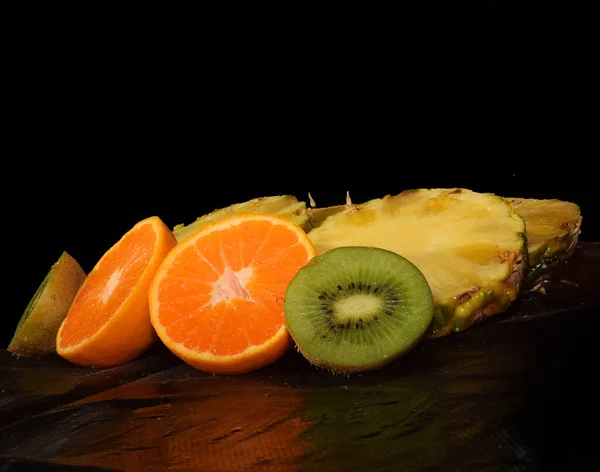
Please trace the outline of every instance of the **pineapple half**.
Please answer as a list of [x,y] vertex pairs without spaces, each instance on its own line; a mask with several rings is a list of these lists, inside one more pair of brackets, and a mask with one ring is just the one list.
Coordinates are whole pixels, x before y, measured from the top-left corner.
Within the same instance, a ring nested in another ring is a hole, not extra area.
[[578,205],[571,202],[554,199],[505,198],[525,221],[528,253],[528,272],[523,286],[528,289],[536,288],[540,282],[551,276],[553,270],[561,263],[570,257],[576,248],[581,230],[582,216]]
[[286,195],[258,197],[242,203],[237,203],[223,208],[217,209],[196,219],[195,221],[187,225],[182,224],[176,225],[173,229],[173,234],[179,243],[188,236],[204,226],[217,220],[229,215],[241,213],[265,213],[287,218],[298,225],[302,227],[305,231],[309,229],[309,214],[305,202],[297,200],[296,196]]
[[524,221],[502,197],[487,193],[478,193],[467,189],[455,188],[451,189],[421,189],[404,191],[396,196],[387,196],[358,205],[346,205],[345,209],[330,215],[307,233],[319,254],[340,246],[376,246],[397,252],[412,262],[423,272],[431,287],[436,308],[429,336],[435,338],[464,330],[488,317],[505,310],[518,295],[523,281],[527,259]]

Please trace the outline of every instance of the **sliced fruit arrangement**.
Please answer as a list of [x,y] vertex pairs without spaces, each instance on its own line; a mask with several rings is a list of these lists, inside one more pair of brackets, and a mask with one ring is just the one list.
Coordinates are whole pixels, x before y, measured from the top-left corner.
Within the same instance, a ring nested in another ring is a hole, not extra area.
[[429,334],[433,338],[466,329],[486,318],[507,309],[519,292],[523,278],[526,258],[525,222],[508,204],[496,195],[457,189],[422,189],[405,191],[397,195],[372,200],[360,205],[353,205],[338,213],[329,216],[317,227],[308,233],[319,255],[339,246],[373,246],[394,251],[414,263],[425,276],[431,287],[436,307]]
[[17,325],[16,330],[7,350],[17,356],[30,357],[43,356],[56,352],[56,336],[61,324],[65,317],[78,290],[87,276],[79,263],[64,250],[57,261],[52,265],[30,300]]
[[156,216],[141,220],[102,256],[88,276],[66,251],[53,266],[24,311],[8,350],[18,356],[39,356],[53,352],[78,365],[93,367],[109,367],[123,364],[139,356],[157,340],[191,366],[212,374],[240,374],[262,368],[278,359],[294,344],[310,363],[337,372],[355,372],[379,368],[403,356],[424,338],[436,338],[474,326],[492,315],[505,311],[524,288],[534,288],[552,273],[552,268],[572,255],[578,241],[582,220],[579,207],[572,202],[503,197],[461,188],[413,189],[354,205],[347,194],[345,204],[319,208],[309,194],[309,205],[289,195],[261,197],[212,211],[190,224],[169,228]]
[[571,202],[554,199],[505,198],[524,220],[526,225],[526,230],[529,266],[525,284],[526,288],[533,288],[551,274],[553,269],[571,256],[576,247],[581,229],[582,218],[579,206]]
[[157,337],[150,321],[148,301],[149,286],[162,260],[177,243],[171,231],[160,218],[153,216],[140,221],[126,233],[102,256],[88,275],[76,295],[61,325],[56,338],[56,350],[58,354],[72,363],[90,367],[110,367],[123,364],[137,357],[153,344]]
[[264,213],[287,218],[304,229],[308,229],[309,218],[306,203],[302,201],[298,201],[296,197],[289,195],[281,195],[277,196],[270,196],[255,198],[245,202],[235,204],[215,210],[198,218],[193,222],[187,225],[181,224],[177,225],[173,228],[173,232],[176,238],[179,242],[197,230],[226,216],[244,213]]
[[312,364],[338,373],[374,370],[398,359],[414,347],[424,336],[432,320],[434,307],[432,293],[427,281],[419,269],[409,261],[395,252],[373,247],[348,247],[335,248],[313,258],[299,270],[287,287],[284,307],[286,324],[298,349]]
[[151,322],[163,343],[176,355],[197,369],[215,374],[241,374],[261,368],[280,358],[293,345],[285,324],[283,307],[286,287],[292,278],[315,254],[314,247],[303,228],[286,218],[259,213],[241,213],[222,218],[197,230],[176,246],[162,262],[150,287],[149,300]]

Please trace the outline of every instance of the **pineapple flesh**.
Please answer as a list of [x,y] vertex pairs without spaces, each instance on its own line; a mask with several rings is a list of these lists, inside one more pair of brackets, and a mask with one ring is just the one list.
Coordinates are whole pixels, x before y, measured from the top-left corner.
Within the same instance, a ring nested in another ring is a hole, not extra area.
[[180,242],[189,235],[208,224],[230,215],[242,213],[265,213],[287,218],[298,225],[302,227],[305,231],[309,229],[309,214],[307,208],[306,203],[302,201],[298,201],[296,197],[291,195],[279,195],[273,196],[258,197],[242,203],[237,203],[223,208],[217,209],[196,219],[195,221],[187,225],[182,224],[176,225],[173,229],[173,233],[178,242]]
[[339,246],[374,246],[395,251],[415,264],[423,273],[431,286],[436,307],[433,321],[428,336],[435,338],[464,330],[495,314],[506,310],[519,293],[524,276],[527,258],[524,221],[502,197],[487,193],[478,193],[467,189],[455,188],[451,189],[426,189],[408,190],[394,196],[387,196],[358,205],[348,205],[336,213],[331,214],[307,233],[319,254]]
[[538,284],[550,276],[553,269],[572,255],[577,245],[581,228],[582,218],[579,206],[571,202],[554,199],[505,198],[520,216],[524,219],[526,227],[528,258],[528,269],[524,285],[528,289],[535,288]]

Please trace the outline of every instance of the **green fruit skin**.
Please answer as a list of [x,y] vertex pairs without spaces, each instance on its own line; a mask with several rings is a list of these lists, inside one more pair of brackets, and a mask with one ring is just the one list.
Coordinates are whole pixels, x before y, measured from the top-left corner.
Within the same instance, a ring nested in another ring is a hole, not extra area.
[[64,250],[57,262],[53,264],[31,299],[19,321],[14,335],[6,350],[19,357],[40,357],[56,352],[56,336],[62,322],[66,316],[76,294],[87,276],[77,261]]
[[574,232],[561,237],[557,237],[549,240],[532,254],[529,254],[530,266],[525,278],[524,289],[532,289],[540,282],[551,276],[556,268],[572,256],[576,248],[579,238],[579,228]]

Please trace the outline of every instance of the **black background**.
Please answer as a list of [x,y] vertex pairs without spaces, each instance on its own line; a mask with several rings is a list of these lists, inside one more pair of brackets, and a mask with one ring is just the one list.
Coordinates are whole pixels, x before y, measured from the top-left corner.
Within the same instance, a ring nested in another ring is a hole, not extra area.
[[20,34],[19,49],[7,58],[6,118],[2,193],[5,287],[1,344],[6,346],[28,301],[50,267],[66,249],[88,273],[102,254],[139,220],[157,214],[169,227],[190,221],[211,210],[260,196],[290,194],[306,201],[309,191],[320,207],[344,202],[346,191],[358,202],[411,188],[460,187],[507,196],[564,199],[579,203],[583,216],[581,240],[600,241],[596,201],[597,132],[591,120],[597,109],[594,70],[584,29],[536,20],[518,23],[495,2],[497,8],[479,13],[476,21],[441,29],[413,31],[396,25],[366,31],[356,26],[339,24],[339,35],[323,27],[317,37],[302,30],[283,41],[285,23],[269,34],[257,30],[235,36],[224,30],[217,36],[184,29],[166,35],[156,28],[116,37],[116,30],[91,29],[84,23],[66,33],[57,28],[46,34]]

